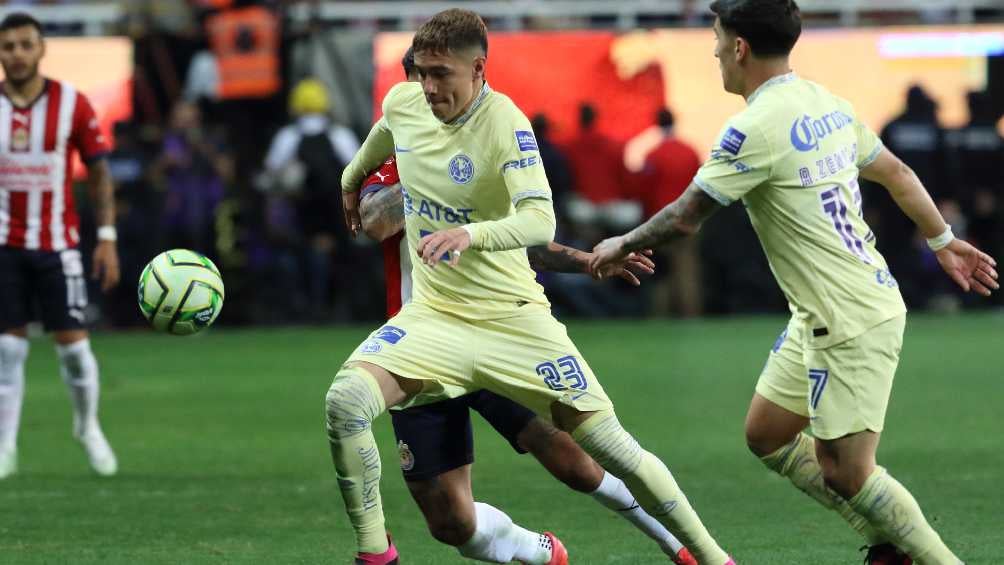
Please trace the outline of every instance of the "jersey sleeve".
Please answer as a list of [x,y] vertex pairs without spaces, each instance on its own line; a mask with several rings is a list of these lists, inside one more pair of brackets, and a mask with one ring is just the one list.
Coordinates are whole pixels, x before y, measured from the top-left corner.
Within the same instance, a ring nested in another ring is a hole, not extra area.
[[870,128],[855,117],[854,120],[854,129],[857,139],[857,157],[856,166],[860,169],[865,167],[872,163],[878,156],[884,146],[878,135]]
[[529,121],[521,111],[513,105],[508,112],[501,112],[494,130],[494,140],[493,165],[500,172],[511,201],[515,205],[529,197],[551,201],[551,190],[540,155],[535,136]]
[[363,182],[361,192],[361,197],[377,192],[385,187],[392,186],[400,181],[395,158],[392,156],[383,163],[380,168],[370,174]]
[[78,150],[81,158],[85,163],[89,164],[103,157],[111,151],[110,143],[106,135],[102,132],[95,112],[88,98],[81,93],[77,93],[77,97],[73,115],[70,139],[72,146]]
[[726,125],[712,149],[711,156],[700,168],[694,178],[694,183],[722,206],[729,205],[769,179],[771,170],[772,158],[769,144],[758,125],[741,115],[733,119]]

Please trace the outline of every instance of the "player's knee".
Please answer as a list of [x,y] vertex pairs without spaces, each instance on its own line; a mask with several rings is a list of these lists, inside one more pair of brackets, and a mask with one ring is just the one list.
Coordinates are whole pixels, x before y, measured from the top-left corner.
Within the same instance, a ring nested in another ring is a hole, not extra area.
[[842,462],[838,465],[834,462],[821,460],[820,463],[825,485],[845,499],[850,500],[860,491],[871,472],[867,467],[853,462]]
[[439,514],[435,519],[428,520],[428,527],[432,537],[441,543],[455,547],[460,547],[467,543],[474,535],[476,528],[476,523],[473,516],[469,517],[450,513]]
[[791,442],[795,438],[791,437],[777,437],[777,435],[762,427],[750,424],[748,421],[745,428],[745,437],[747,446],[750,451],[759,458],[763,458],[775,452]]
[[383,404],[379,389],[370,375],[357,368],[343,368],[337,375],[329,388],[325,399],[327,431],[330,441],[336,441],[340,438],[353,436],[370,429],[373,420],[383,412]]

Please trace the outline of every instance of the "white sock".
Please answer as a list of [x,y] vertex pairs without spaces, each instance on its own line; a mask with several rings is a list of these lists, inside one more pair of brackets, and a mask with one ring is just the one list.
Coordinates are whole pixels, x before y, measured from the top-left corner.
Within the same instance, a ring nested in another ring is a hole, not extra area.
[[0,338],[0,450],[12,449],[16,447],[24,390],[24,367],[29,351],[29,343],[27,339],[18,336],[3,334]]
[[471,539],[457,549],[466,558],[495,563],[508,563],[516,559],[528,565],[545,565],[551,560],[551,543],[547,537],[527,530],[515,524],[505,513],[485,503],[475,502],[476,516],[476,530]]
[[592,497],[604,506],[616,512],[648,536],[673,555],[677,554],[684,545],[676,538],[660,523],[649,515],[641,508],[625,484],[612,474],[605,472],[600,485],[594,492],[590,493]]
[[92,430],[98,430],[97,410],[99,393],[98,368],[96,360],[91,350],[89,339],[85,339],[66,345],[57,345],[56,347],[61,366],[61,374],[70,394],[74,415],[74,423],[73,428],[75,437],[80,437]]

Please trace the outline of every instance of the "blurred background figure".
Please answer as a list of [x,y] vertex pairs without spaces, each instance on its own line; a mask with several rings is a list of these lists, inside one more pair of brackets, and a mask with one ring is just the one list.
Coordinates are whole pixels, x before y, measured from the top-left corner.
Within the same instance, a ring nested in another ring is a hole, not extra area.
[[[695,149],[690,145],[676,136],[674,128],[674,114],[668,109],[661,109],[655,118],[659,134],[658,142],[645,157],[643,167],[634,182],[643,210],[644,219],[648,219],[683,193],[694,177],[702,162]],[[701,315],[703,308],[699,254],[699,237],[691,237],[675,244],[667,250],[657,250],[659,258],[656,284],[651,289],[650,315],[658,317],[673,315],[684,317],[693,317]]]
[[[342,222],[340,180],[343,169],[359,149],[359,140],[352,131],[331,119],[328,91],[324,84],[312,77],[299,81],[290,94],[289,109],[293,122],[281,128],[272,140],[264,163],[266,171],[259,185],[276,193],[267,203],[270,235],[279,247],[287,249],[284,262],[288,264],[289,250],[298,258],[292,272],[302,275],[302,283],[292,285],[289,296],[300,297],[294,310],[300,313],[308,312],[322,320],[331,314],[334,295],[346,300],[351,296],[333,289],[334,264],[348,266],[354,255],[350,237]],[[350,284],[338,285],[338,290],[347,290]],[[289,283],[301,277],[285,277]],[[304,301],[299,288],[307,290]]]

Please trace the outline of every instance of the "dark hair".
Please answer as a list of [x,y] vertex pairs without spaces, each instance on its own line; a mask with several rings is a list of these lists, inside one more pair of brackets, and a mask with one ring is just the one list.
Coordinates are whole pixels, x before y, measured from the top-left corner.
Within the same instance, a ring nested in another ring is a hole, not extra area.
[[473,11],[461,9],[450,9],[438,13],[420,27],[414,36],[412,46],[415,52],[424,51],[430,51],[436,53],[455,52],[473,47],[480,47],[486,56],[488,52],[487,29],[485,22]]
[[590,129],[596,121],[596,110],[590,103],[584,102],[579,105],[579,124],[582,129]]
[[674,114],[667,108],[662,108],[664,109],[659,110],[656,117],[656,121],[658,126],[664,128],[668,128],[673,126],[675,122]]
[[409,46],[401,61],[402,67],[406,77],[410,75],[415,71],[414,48]]
[[800,9],[794,0],[715,0],[710,8],[718,17],[722,28],[746,40],[749,44],[753,54],[760,57],[786,56],[790,53],[801,33],[801,20]]
[[545,138],[549,132],[550,124],[546,115],[542,113],[539,113],[534,115],[531,121],[531,126],[538,139]]
[[43,35],[43,28],[41,23],[35,18],[28,13],[20,12],[14,12],[7,15],[0,23],[0,32],[6,31],[27,26],[34,27],[38,32],[40,36]]

